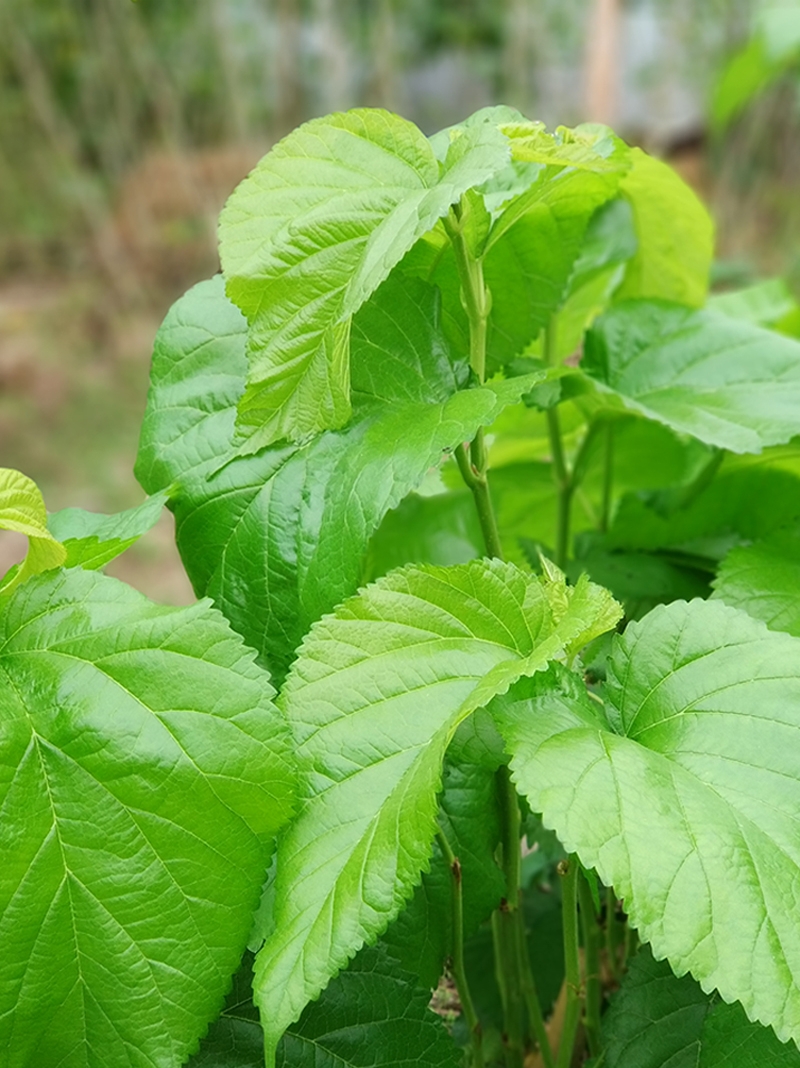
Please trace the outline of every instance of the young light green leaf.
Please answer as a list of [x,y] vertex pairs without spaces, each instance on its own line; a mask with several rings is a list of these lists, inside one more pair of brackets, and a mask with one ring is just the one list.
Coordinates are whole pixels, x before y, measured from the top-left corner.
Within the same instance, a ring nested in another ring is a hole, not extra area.
[[655,962],[649,947],[641,947],[602,1021],[605,1056],[603,1063],[609,1068],[766,1068],[800,1068],[800,1053],[795,1044],[780,1044],[772,1030],[750,1022],[739,1004],[727,1005],[715,995],[708,996],[690,976],[676,977],[665,961]]
[[564,844],[621,896],[631,921],[659,958],[666,957],[678,975],[690,971],[707,991],[717,988],[725,1001],[740,1000],[749,1018],[774,1027],[780,1039],[800,1039],[800,931],[797,924],[800,849],[795,827],[800,816],[800,639],[768,631],[764,624],[719,602],[692,601],[660,606],[616,640],[607,664],[606,707],[590,698],[580,678],[563,670],[521,682],[491,706],[510,753],[514,780]]
[[780,529],[750,545],[733,548],[723,560],[714,583],[715,591],[713,596],[730,605],[743,609],[756,618],[762,620],[773,630],[784,631],[800,638],[800,528],[796,526]]
[[225,299],[220,280],[196,287],[173,308],[159,334],[154,355],[151,388],[136,473],[149,493],[171,486],[178,545],[198,596],[210,594],[238,632],[266,659],[275,675],[282,677],[308,625],[358,588],[367,542],[387,511],[396,506],[443,456],[529,389],[536,376],[494,383],[483,388],[457,391],[464,377],[463,364],[453,363],[438,324],[437,292],[419,279],[390,278],[355,318],[353,329],[353,380],[358,406],[353,425],[342,431],[325,433],[303,446],[274,447],[254,456],[236,457],[231,443],[237,386],[233,373],[244,365],[244,321]]
[[67,552],[60,543],[47,529],[47,513],[41,493],[33,480],[13,469],[0,468],[0,528],[24,534],[29,538],[29,551],[22,563],[14,567],[0,585],[0,590],[8,592],[30,576],[63,565]]
[[492,124],[476,124],[452,142],[441,168],[427,139],[411,122],[381,110],[360,109],[307,122],[278,143],[233,194],[220,218],[220,252],[229,296],[249,319],[247,387],[239,403],[238,426],[245,453],[283,439],[301,440],[310,433],[342,426],[350,415],[348,321],[409,249],[471,187],[481,183],[505,164],[510,152],[505,138]]
[[169,490],[162,490],[139,505],[120,513],[108,516],[75,508],[64,509],[50,516],[48,522],[49,531],[62,542],[66,551],[65,567],[80,566],[88,570],[99,569],[124,552],[156,524],[168,499]]
[[[610,140],[608,156],[596,152],[597,136],[571,138],[571,130],[549,135],[540,123],[504,124],[502,128],[511,140],[512,151],[528,153],[530,161],[514,160],[474,196],[474,217],[466,220],[467,237],[472,236],[476,255],[484,255],[484,276],[492,295],[489,323],[489,363],[495,369],[519,354],[535,337],[550,318],[576,286],[585,282],[597,287],[596,271],[627,259],[633,251],[629,246],[630,227],[617,215],[607,233],[586,233],[595,209],[614,197],[627,167],[627,150]],[[444,328],[456,351],[468,351],[468,327],[460,299],[460,284],[452,247],[439,226],[420,240],[403,262],[403,269],[438,286],[442,294]],[[592,298],[586,310],[572,309],[571,317],[582,316],[579,326],[581,333],[591,313]],[[487,238],[485,228],[489,214],[497,216]],[[598,239],[603,239],[603,254],[598,248]]]
[[88,1068],[137,1064],[173,1068],[184,1060],[218,1009],[245,944],[274,835],[292,812],[294,780],[285,722],[274,706],[268,676],[253,664],[253,655],[207,602],[185,609],[160,608],[114,579],[78,569],[32,578],[5,600],[0,621],[0,805],[4,814],[0,829],[0,1041],[5,1063]]
[[619,299],[642,298],[658,298],[697,307],[703,305],[707,293],[714,238],[713,224],[707,211],[696,195],[668,165],[635,148],[630,151],[631,170],[620,183],[620,190],[632,206],[639,249],[629,263],[624,281],[618,292]]
[[311,628],[280,697],[294,733],[303,782],[301,812],[279,846],[275,903],[275,930],[257,956],[255,989],[268,1049],[274,1049],[280,1034],[364,942],[373,941],[400,911],[430,854],[444,751],[460,722],[521,675],[541,670],[551,658],[563,657],[597,628],[599,619],[619,618],[608,593],[582,580],[572,592],[565,610],[556,616],[540,582],[512,566],[493,559],[449,568],[408,567],[379,580]]
[[508,124],[526,124],[528,121],[524,115],[516,109],[507,105],[492,105],[479,109],[462,121],[439,131],[428,139],[438,161],[445,162],[451,143],[465,131],[474,126],[488,124],[498,128]]
[[800,342],[750,324],[708,311],[700,311],[660,301],[631,301],[615,306],[595,323],[587,336],[582,369],[604,390],[615,392],[629,408],[710,444],[738,452],[758,453],[766,446],[785,442],[800,432]]
[[547,131],[542,122],[503,122],[502,129],[511,144],[511,154],[514,161],[563,167],[599,173],[616,171],[623,175],[630,166],[628,159],[631,150],[606,126],[589,124],[573,129],[561,126],[551,133]]
[[[289,1028],[279,1044],[276,1060],[277,1068],[456,1068],[460,1061],[458,1050],[443,1025],[429,1008],[430,993],[381,946],[364,948],[345,971],[332,981],[317,1001],[307,1006],[298,1022]],[[249,993],[250,967],[237,974],[237,989],[219,1020],[212,1026],[197,1055],[190,1062],[187,1068],[263,1068],[263,1034]]]

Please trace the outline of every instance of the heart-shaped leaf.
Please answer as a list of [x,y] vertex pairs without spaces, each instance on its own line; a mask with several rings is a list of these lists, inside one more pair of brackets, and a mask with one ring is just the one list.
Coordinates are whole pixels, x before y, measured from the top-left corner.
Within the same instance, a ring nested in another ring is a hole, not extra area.
[[3,1064],[103,1068],[109,1065],[178,1068],[219,1008],[246,942],[275,833],[291,814],[294,787],[285,721],[274,706],[268,678],[222,617],[206,603],[183,609],[160,608],[112,578],[79,569],[31,578],[4,600],[0,620],[0,912],[0,1040]]
[[740,1000],[749,1018],[773,1026],[781,1039],[800,1039],[800,931],[797,925],[800,847],[796,829],[800,811],[800,641],[719,602],[692,601],[659,607],[616,639],[607,665],[606,707],[590,697],[578,676],[564,671],[521,682],[491,706],[510,753],[513,778],[563,843],[622,897],[631,920],[659,957],[667,957],[678,975],[690,971],[707,992],[716,987],[725,1001]]

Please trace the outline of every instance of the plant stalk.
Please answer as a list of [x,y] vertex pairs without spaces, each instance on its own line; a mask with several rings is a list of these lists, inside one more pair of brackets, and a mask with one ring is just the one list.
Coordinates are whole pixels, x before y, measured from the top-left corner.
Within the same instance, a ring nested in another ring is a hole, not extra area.
[[610,519],[613,491],[614,457],[614,427],[613,422],[609,421],[604,429],[605,437],[602,502],[601,507],[600,530],[603,534],[608,530]]
[[591,1055],[596,1058],[599,1054],[601,1046],[600,1031],[600,1015],[602,992],[600,969],[600,944],[602,933],[598,924],[594,902],[586,875],[581,871],[579,875],[579,885],[578,892],[584,940],[585,987],[584,1025]]
[[[535,985],[528,961],[522,912],[520,908],[521,834],[518,798],[507,767],[503,766],[497,771],[497,783],[502,809],[502,857],[505,880],[505,897],[492,917],[496,976],[503,1006],[506,1068],[523,1068],[526,1042],[526,989],[535,991]],[[468,317],[470,330],[470,364],[479,382],[485,380],[487,323],[491,299],[484,282],[481,261],[473,256],[463,233],[461,206],[454,206],[444,223],[454,249],[462,291],[462,301]],[[479,428],[468,450],[462,443],[455,451],[457,463],[465,483],[472,492],[488,556],[503,559],[503,553],[487,479],[488,455],[483,428]]]
[[577,857],[572,855],[566,863],[566,869],[563,874],[562,893],[562,912],[567,999],[562,1032],[556,1064],[556,1068],[567,1068],[571,1065],[583,998],[578,932],[577,905],[579,865]]
[[482,1033],[480,1021],[476,1012],[467,977],[464,956],[462,873],[460,862],[456,856],[442,828],[437,827],[437,839],[444,858],[450,869],[452,893],[452,976],[457,988],[460,1002],[469,1031],[472,1054],[472,1068],[483,1068],[484,1064],[482,1045]]
[[609,887],[606,891],[606,929],[605,940],[606,955],[610,971],[615,981],[619,982],[621,975],[619,957],[619,949],[622,937],[624,937],[624,929],[617,919],[616,914],[617,900],[613,888]]
[[[571,505],[574,483],[565,456],[559,415],[556,407],[547,408],[546,416],[551,452],[553,474],[558,498],[555,554],[555,563],[559,568],[564,569],[568,554]],[[556,338],[553,319],[544,327],[544,356],[547,363],[553,367],[556,362]]]
[[521,964],[521,974],[523,986],[523,994],[530,1024],[535,1039],[538,1044],[542,1060],[545,1068],[555,1068],[555,1062],[548,1034],[544,1022],[544,1018],[538,993],[530,962],[524,930],[521,942],[523,957]]
[[470,364],[481,385],[485,379],[487,323],[491,300],[484,281],[482,260],[473,256],[464,235],[463,224],[463,210],[460,203],[452,206],[448,215],[442,220],[453,247],[461,286],[462,300],[469,321],[470,333]]
[[[479,428],[469,453],[462,443],[455,449],[455,456],[462,478],[472,493],[483,537],[487,556],[503,559],[503,552],[487,479],[485,449],[483,428]],[[476,466],[475,459],[482,460],[483,468]]]
[[493,932],[498,942],[497,964],[502,973],[497,976],[503,997],[505,1050],[508,1068],[517,1068],[523,1064],[525,1048],[525,1010],[522,971],[524,948],[524,927],[520,905],[521,859],[521,824],[518,798],[507,766],[502,765],[497,774],[502,816],[502,864],[505,881],[505,895],[493,918]]

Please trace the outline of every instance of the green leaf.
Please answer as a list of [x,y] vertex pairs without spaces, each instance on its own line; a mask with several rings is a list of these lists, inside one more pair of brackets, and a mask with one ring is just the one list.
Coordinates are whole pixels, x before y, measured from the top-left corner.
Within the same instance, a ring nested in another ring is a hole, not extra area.
[[141,431],[134,473],[147,493],[156,494],[177,480],[202,479],[230,458],[237,402],[243,390],[247,364],[245,352],[246,320],[226,296],[222,276],[216,276],[194,286],[172,306],[156,336],[153,352],[149,394]]
[[690,971],[706,990],[717,988],[725,1001],[741,1000],[748,1017],[774,1027],[781,1040],[800,1038],[800,933],[796,920],[800,857],[796,827],[800,812],[800,640],[773,632],[744,613],[717,602],[692,601],[660,606],[617,638],[607,664],[606,707],[590,698],[581,679],[563,670],[521,682],[491,706],[510,753],[512,774],[531,805],[570,850],[622,898],[631,921],[659,958],[666,957],[678,975]]
[[773,630],[785,631],[800,638],[800,528],[795,526],[778,530],[751,545],[733,548],[723,560],[714,583],[716,597],[728,604],[743,609],[755,618],[762,620]]
[[441,296],[435,288],[419,280],[398,275],[389,278],[355,316],[352,328],[352,390],[355,401],[369,404],[377,401],[389,405],[411,402],[443,402],[467,383],[469,371],[467,357],[455,358],[443,332],[441,321]]
[[615,172],[625,173],[629,166],[629,149],[608,127],[598,124],[585,124],[574,129],[559,126],[550,134],[541,122],[519,122],[509,121],[502,124],[503,131],[511,143],[511,154],[514,161],[564,167],[596,173]]
[[541,670],[551,658],[568,655],[600,627],[612,627],[620,612],[607,593],[583,580],[573,590],[553,592],[513,566],[492,559],[448,568],[410,567],[384,577],[315,625],[305,640],[280,698],[293,729],[303,782],[301,811],[279,846],[275,903],[275,931],[257,956],[255,991],[269,1048],[273,1048],[283,1030],[364,942],[373,941],[401,910],[429,857],[444,752],[458,724],[522,674]]
[[761,326],[772,326],[797,308],[797,304],[783,279],[777,278],[754,284],[743,289],[712,295],[707,302],[707,307],[714,311]]
[[47,514],[42,496],[37,486],[31,479],[14,469],[0,468],[0,528],[24,534],[29,540],[28,552],[23,562],[12,569],[0,585],[0,590],[7,593],[30,576],[62,565],[66,556],[66,550],[47,529]]
[[454,124],[439,131],[428,139],[437,159],[444,163],[452,140],[471,127],[484,124],[501,127],[506,124],[527,123],[525,116],[515,108],[505,105],[494,105],[479,109],[461,122]]
[[[443,769],[443,789],[439,799],[439,824],[461,866],[461,880],[464,936],[468,938],[499,904],[504,892],[504,877],[495,860],[495,852],[501,839],[501,819],[495,767],[453,759],[448,752]],[[453,951],[452,926],[452,873],[441,852],[438,841],[434,841],[429,870],[424,873],[412,899],[383,936],[382,942],[396,958],[426,986],[435,987],[443,973],[446,959]]]
[[616,195],[622,174],[618,169],[574,170],[562,168],[545,169],[528,191],[510,202],[496,221],[488,240],[484,262],[484,277],[492,296],[488,343],[488,355],[495,366],[504,364],[519,354],[537,335],[566,297],[570,278],[579,255],[587,228],[596,209]]
[[0,767],[0,850],[4,859],[0,874],[0,1044],[8,1063],[74,1066],[147,1065],[172,1068],[184,1060],[218,1009],[245,944],[274,835],[291,814],[294,786],[285,722],[271,701],[274,690],[241,641],[207,602],[184,610],[159,607],[114,579],[77,569],[32,578],[5,600],[0,625],[0,715],[3,721]]
[[707,211],[695,194],[668,165],[635,148],[630,150],[631,168],[620,184],[620,190],[632,206],[639,250],[629,263],[624,281],[618,292],[619,299],[640,298],[657,298],[700,307],[705,300],[713,251],[713,224]]
[[[563,330],[575,332],[574,319],[579,318],[581,332],[598,297],[596,271],[631,255],[629,226],[618,215],[604,233],[601,221],[586,234],[596,208],[614,197],[627,166],[627,150],[609,142],[610,156],[598,153],[596,136],[573,138],[573,131],[546,132],[540,123],[504,123],[501,129],[511,139],[512,151],[524,155],[482,186],[480,195],[472,193],[466,223],[467,237],[472,233],[476,253],[484,256],[484,277],[493,297],[489,323],[489,365],[495,369],[521,353],[572,291],[569,285],[575,269],[579,272],[574,285],[590,284],[594,293],[577,297]],[[460,284],[452,247],[441,226],[420,239],[403,262],[403,270],[436,285],[442,293],[444,329],[456,351],[468,351],[468,326],[460,300]],[[497,215],[487,239],[485,231],[490,206]],[[597,243],[605,244],[602,254]]]
[[323,434],[304,445],[270,448],[254,456],[236,457],[231,443],[236,389],[231,370],[243,366],[244,322],[226,301],[219,280],[196,287],[173,308],[159,334],[154,355],[151,390],[136,471],[148,493],[170,486],[179,548],[197,595],[211,595],[237,631],[263,656],[276,677],[282,678],[308,625],[358,588],[366,546],[384,515],[421,482],[429,468],[530,388],[537,375],[455,392],[464,373],[452,362],[437,323],[438,298],[434,290],[417,279],[390,278],[355,319],[353,329],[353,378],[360,404],[352,427]]
[[75,508],[64,509],[50,516],[48,522],[49,531],[63,543],[66,550],[65,568],[80,566],[88,570],[99,569],[125,551],[156,524],[168,499],[169,491],[164,490],[149,498],[139,505],[120,513],[108,516]]
[[[460,1063],[458,1051],[441,1022],[428,1007],[431,994],[380,947],[364,948],[345,971],[330,983],[317,1002],[308,1006],[297,1024],[290,1027],[278,1046],[276,1064],[281,1068],[454,1068]],[[243,969],[240,987],[187,1068],[262,1068],[264,1061],[262,1032],[248,993],[249,968]]]
[[363,575],[365,581],[372,581],[396,567],[409,563],[429,563],[443,566],[467,562],[481,556],[484,550],[482,535],[472,495],[467,491],[429,496],[409,495],[398,507],[388,512],[369,544]]
[[711,483],[683,506],[674,511],[657,508],[658,501],[631,494],[622,499],[604,543],[608,548],[646,550],[671,549],[718,560],[734,545],[762,537],[778,527],[800,519],[800,459],[793,445],[784,450],[771,449],[756,457],[726,457],[719,472]]
[[329,432],[300,449],[265,454],[231,464],[175,502],[178,545],[197,591],[211,596],[233,625],[267,660],[272,671],[282,676],[308,626],[358,587],[368,541],[385,513],[421,482],[429,468],[439,462],[446,451],[473,437],[479,426],[491,423],[496,413],[526,389],[518,380],[484,388],[461,391],[443,404],[397,404],[393,409],[369,416],[344,432]]
[[603,1018],[604,1064],[609,1068],[762,1068],[795,1068],[800,1065],[800,1051],[792,1044],[780,1044],[772,1030],[749,1021],[740,1005],[728,1005],[714,995],[709,996],[688,975],[677,979],[666,962],[655,961],[648,947],[642,947],[634,958],[619,990]]
[[709,590],[709,577],[707,573],[662,556],[633,552],[608,552],[601,549],[593,549],[575,560],[568,570],[569,578],[575,578],[584,570],[593,581],[610,589],[616,599],[624,605],[628,619],[641,618],[657,604],[674,600],[708,596]]
[[711,117],[714,127],[721,132],[782,71],[768,54],[763,41],[760,37],[754,37],[739,51],[732,56],[723,69],[715,85],[711,102]]
[[332,982],[316,1006],[310,1006],[297,1024],[289,1028],[279,1047],[275,1068],[432,1068],[457,1068],[462,1058],[441,1022],[428,1007],[431,994],[377,946],[361,952],[344,972]]
[[452,141],[441,169],[427,138],[410,122],[381,110],[360,109],[307,122],[278,143],[229,199],[220,219],[220,253],[229,296],[249,319],[247,387],[239,403],[238,427],[244,453],[284,439],[301,440],[312,432],[342,426],[350,416],[349,320],[410,248],[471,187],[487,179],[506,162],[510,150],[499,129],[489,124],[474,125]]
[[785,442],[800,432],[800,343],[757,326],[708,311],[699,311],[660,301],[635,301],[617,305],[597,321],[587,336],[582,369],[605,391],[613,391],[629,408],[710,444],[738,452],[758,453],[766,446]]
[[579,350],[586,329],[607,306],[613,294],[619,286],[625,273],[625,263],[636,253],[637,243],[630,206],[624,199],[616,199],[600,207],[592,218],[586,232],[580,254],[574,265],[563,305],[551,320],[555,356],[559,360],[564,360]]

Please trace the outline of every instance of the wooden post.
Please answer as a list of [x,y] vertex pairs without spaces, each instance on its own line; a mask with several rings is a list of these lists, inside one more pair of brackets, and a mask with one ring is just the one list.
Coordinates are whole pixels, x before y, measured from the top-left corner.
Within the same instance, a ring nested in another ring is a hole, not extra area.
[[586,64],[585,117],[587,121],[599,122],[614,126],[618,118],[618,90],[621,58],[619,45],[621,26],[621,0],[594,0],[593,8],[588,23],[588,33],[586,49]]

